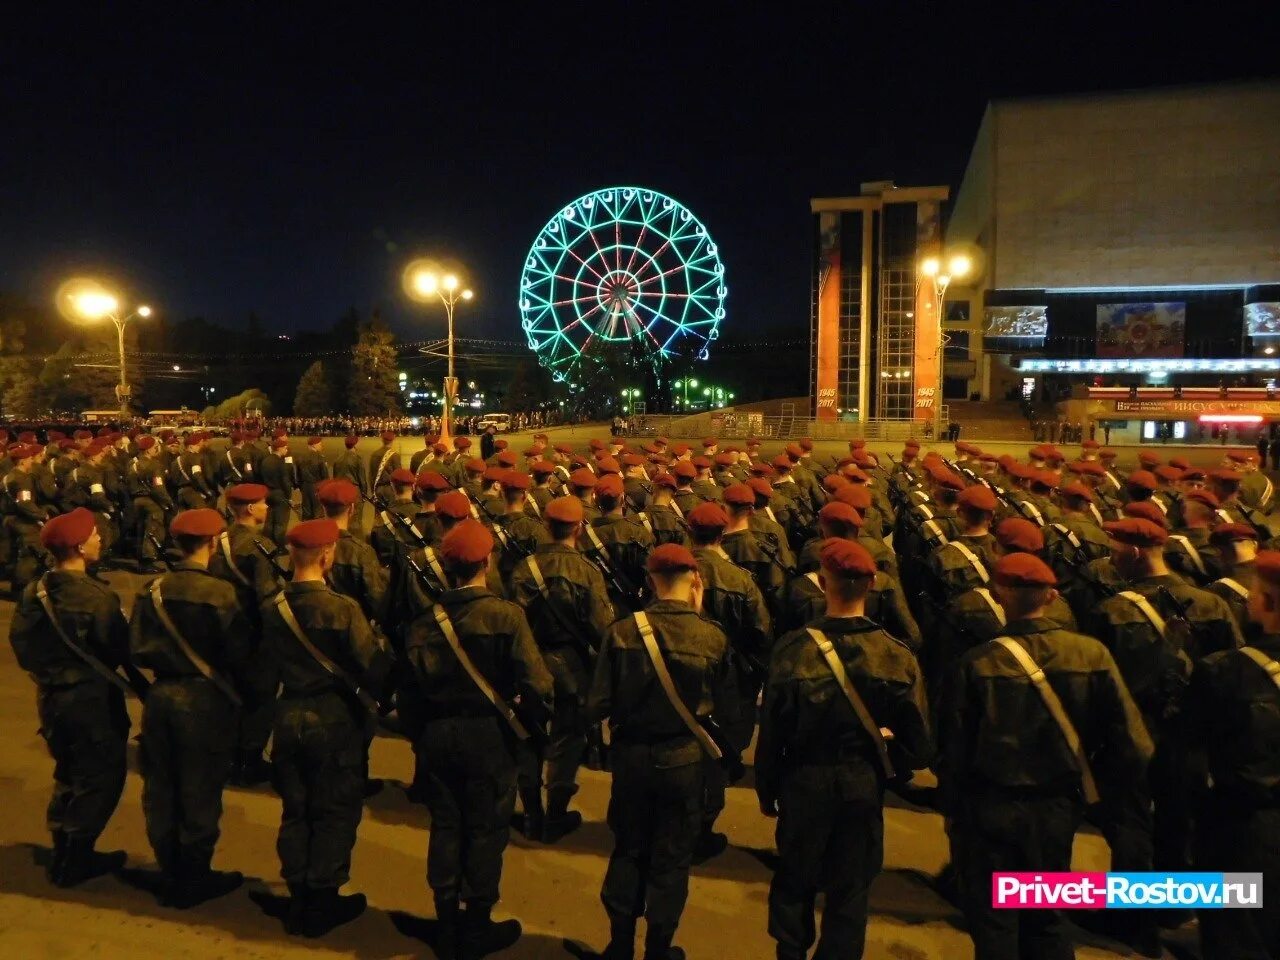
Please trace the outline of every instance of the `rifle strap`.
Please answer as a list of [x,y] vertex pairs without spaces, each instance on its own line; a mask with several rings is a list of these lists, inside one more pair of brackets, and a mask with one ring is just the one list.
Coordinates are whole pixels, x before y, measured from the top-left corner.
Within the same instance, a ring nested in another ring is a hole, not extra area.
[[376,701],[350,674],[328,657],[312,643],[298,621],[283,592],[279,592],[272,600],[285,624],[306,652],[331,676],[348,689],[371,714],[378,714],[378,705]]
[[1021,505],[1030,513],[1032,519],[1039,527],[1045,527],[1045,521],[1041,513],[1034,504],[1029,501],[1019,501]]
[[1271,500],[1274,493],[1274,487],[1271,481],[1264,476],[1264,480],[1265,486],[1262,494],[1259,499],[1259,507],[1265,509]]
[[637,518],[651,535],[654,535],[654,530],[650,519],[644,511],[639,511],[636,516]]
[[1217,516],[1225,523],[1230,524],[1235,522],[1235,520],[1227,510],[1223,509],[1218,509],[1216,512]]
[[670,503],[670,507],[680,520],[684,521],[685,517],[684,513],[678,504],[673,498]]
[[1162,498],[1153,496],[1151,500],[1161,511],[1161,512],[1167,516],[1169,508]]
[[236,465],[229,449],[225,455],[225,458],[235,476],[236,480],[239,481],[243,479],[243,475],[240,469]]
[[811,571],[805,574],[806,579],[807,579],[825,595],[825,592],[822,587],[819,573],[816,571]]
[[1153,626],[1162,639],[1166,637],[1167,625],[1164,619],[1146,597],[1135,591],[1121,591],[1117,595],[1127,600],[1135,606]]
[[208,680],[237,707],[242,706],[242,700],[233,687],[210,666],[191,646],[178,630],[164,605],[161,589],[162,580],[166,579],[162,576],[154,579],[149,586],[149,593],[158,619],[166,632],[184,655],[204,678]]
[[1250,659],[1266,672],[1276,686],[1280,688],[1280,663],[1268,657],[1255,647],[1243,646],[1239,651]]
[[1096,804],[1100,798],[1090,764],[1077,731],[1057,694],[1049,683],[1045,674],[1021,643],[1009,636],[999,636],[992,641],[999,644],[1011,653],[1033,684],[1049,713],[1061,731],[1080,769],[1082,788],[1086,804]]
[[47,590],[47,572],[37,583],[36,595],[50,623],[65,646],[103,679],[122,690],[126,696],[132,696],[136,699],[140,699],[131,686],[114,670],[108,667],[104,663],[74,642],[59,620]]
[[1101,513],[1096,505],[1089,502],[1088,507],[1091,514],[1100,528],[1103,526],[1104,520]]
[[872,717],[865,703],[854,687],[832,643],[820,629],[809,627],[807,631],[816,644],[827,665],[860,724],[873,741],[882,769],[886,777],[892,779],[895,774],[888,752],[887,746],[879,726]]
[[958,538],[952,543],[978,575],[981,582],[984,585],[990,582],[990,576],[984,564],[972,550]]
[[1078,550],[1082,548],[1082,544],[1076,534],[1065,525],[1060,523],[1055,523],[1050,525],[1056,530],[1071,544],[1073,548]]
[[548,588],[541,570],[534,556],[530,555],[527,559],[532,577],[539,592],[543,599],[550,605],[551,601]]
[[1235,579],[1227,577],[1223,577],[1216,582],[1225,586],[1240,597],[1243,601],[1249,601],[1251,592]]
[[472,681],[485,697],[504,719],[520,742],[530,740],[530,734],[516,715],[514,709],[502,698],[479,670],[464,649],[452,622],[442,605],[436,603],[433,607],[432,613],[445,638],[459,662]]
[[541,509],[538,504],[536,499],[526,491],[525,498],[526,506],[531,507],[534,516],[540,518],[542,517]]
[[777,523],[777,519],[770,505],[767,505],[763,508],[766,515],[772,522]]
[[252,587],[251,582],[238,567],[235,561],[227,532],[224,530],[217,538],[219,546],[229,570],[239,583],[246,587]]
[[439,559],[436,553],[432,547],[424,545],[423,552],[429,568],[440,584],[447,589],[449,583]]
[[377,489],[379,482],[391,457],[395,454],[394,448],[388,450],[383,456],[380,462],[370,487]]
[[1190,541],[1186,536],[1182,535],[1170,534],[1168,540],[1173,541],[1179,544],[1185,552],[1193,566],[1202,577],[1207,575],[1207,570],[1203,560],[1197,548]]
[[1002,608],[994,599],[990,591],[987,587],[976,588],[975,592],[983,599],[999,623],[1001,627],[1006,626],[1007,622],[1006,616]]
[[633,615],[638,630],[661,687],[670,704],[691,734],[695,737],[709,757],[719,761],[724,755],[705,728],[700,725],[679,695],[661,652],[655,633],[645,612],[639,611]]

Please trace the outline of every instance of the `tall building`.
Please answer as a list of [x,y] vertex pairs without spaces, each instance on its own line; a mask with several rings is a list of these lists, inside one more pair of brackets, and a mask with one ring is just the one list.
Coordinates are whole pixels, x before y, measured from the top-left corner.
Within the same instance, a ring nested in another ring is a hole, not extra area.
[[811,199],[816,256],[812,276],[810,393],[816,400],[815,416],[821,420],[934,420],[941,399],[939,319],[933,279],[919,276],[920,259],[941,253],[941,211],[950,191],[944,186],[902,187],[883,181],[862,184],[859,196]]

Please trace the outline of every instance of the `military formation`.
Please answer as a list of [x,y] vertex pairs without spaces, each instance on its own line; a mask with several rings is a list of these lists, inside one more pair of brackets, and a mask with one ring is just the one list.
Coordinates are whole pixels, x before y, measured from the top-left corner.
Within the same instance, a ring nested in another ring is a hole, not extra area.
[[[1212,471],[1145,453],[1124,471],[1091,439],[1071,457],[1042,444],[1021,460],[958,442],[950,460],[909,440],[898,459],[850,440],[847,456],[820,457],[808,439],[765,457],[760,444],[593,441],[582,452],[539,436],[518,453],[500,438],[483,460],[465,435],[402,458],[394,432],[366,456],[351,436],[332,460],[319,442],[235,431],[226,443],[205,437],[77,432],[71,437],[22,435],[7,446],[3,471],[4,551],[17,605],[10,637],[19,663],[36,681],[42,734],[55,761],[49,880],[64,888],[124,867],[125,854],[95,849],[123,789],[130,722],[124,699],[141,699],[143,803],[161,903],[185,910],[237,888],[244,877],[214,868],[224,786],[270,783],[283,800],[277,850],[288,895],[285,930],[316,938],[361,914],[364,895],[344,893],[364,800],[381,786],[369,778],[369,745],[378,733],[408,738],[416,761],[409,793],[432,817],[425,875],[435,901],[437,957],[478,958],[516,942],[520,923],[492,919],[512,825],[533,842],[556,844],[583,824],[573,805],[582,766],[612,773],[608,825],[615,839],[600,896],[611,930],[605,960],[633,960],[643,917],[643,960],[672,960],[692,866],[720,855],[729,838],[715,826],[754,742],[754,787],[763,816],[776,819],[778,856],[766,913],[778,960],[863,956],[871,885],[883,865],[886,790],[944,813],[952,856],[942,882],[962,907],[979,958],[1072,957],[1066,924],[1056,912],[992,909],[992,871],[1069,871],[1074,833],[1087,820],[1107,837],[1116,871],[1280,871],[1280,523],[1272,519],[1273,489],[1251,453],[1232,452]],[[1205,958],[1280,956],[1280,900],[1260,910],[1202,915],[1199,932]],[[1191,919],[1175,911],[1112,912],[1106,931],[1142,955],[1160,956],[1159,930]],[[126,614],[99,572],[115,564],[148,574]]]

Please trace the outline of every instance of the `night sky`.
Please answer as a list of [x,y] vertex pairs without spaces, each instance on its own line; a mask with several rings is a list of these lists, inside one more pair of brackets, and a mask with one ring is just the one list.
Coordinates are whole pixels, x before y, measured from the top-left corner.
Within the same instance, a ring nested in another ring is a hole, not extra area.
[[730,291],[723,337],[749,341],[780,330],[807,338],[810,196],[855,192],[865,179],[958,184],[985,102],[995,97],[1256,77],[1276,68],[1263,31],[1231,23],[1172,22],[1166,5],[1150,16],[1110,3],[1108,14],[1065,21],[1049,10],[1009,16],[971,5],[933,21],[925,5],[843,3],[761,5],[768,14],[688,0],[678,5],[632,3],[430,4],[400,16],[384,3],[358,6],[380,12],[326,20],[312,4],[111,6],[112,14],[77,17],[62,5],[40,23],[6,19],[0,69],[0,292],[44,301],[67,274],[111,275],[174,319],[195,315],[240,325],[252,310],[276,332],[328,326],[348,307],[381,307],[403,335],[438,336],[439,312],[427,321],[400,294],[400,270],[416,254],[450,257],[467,266],[479,299],[465,314],[466,333],[520,340],[515,300],[521,262],[537,230],[564,203],[594,188],[632,182],[672,194],[700,216],[721,248]]

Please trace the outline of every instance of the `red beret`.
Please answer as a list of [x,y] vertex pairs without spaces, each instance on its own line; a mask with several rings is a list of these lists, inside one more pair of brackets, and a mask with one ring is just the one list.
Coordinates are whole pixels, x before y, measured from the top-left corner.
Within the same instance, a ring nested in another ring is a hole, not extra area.
[[300,522],[287,531],[286,538],[288,545],[303,549],[314,549],[326,547],[336,543],[340,537],[341,532],[337,523],[331,519],[322,518]]
[[1179,456],[1169,457],[1168,465],[1172,467],[1177,468],[1184,471],[1191,468],[1191,464],[1185,457]]
[[269,491],[266,485],[254,483],[242,483],[226,488],[225,497],[228,503],[247,504],[263,501],[267,498]]
[[497,454],[495,458],[496,463],[504,467],[510,468],[515,466],[518,461],[518,457],[515,453],[508,451],[504,451]]
[[1139,518],[1149,521],[1159,526],[1168,528],[1168,521],[1165,515],[1156,504],[1150,501],[1136,501],[1125,504],[1122,510],[1125,516]]
[[693,527],[708,531],[715,530],[722,530],[728,526],[729,518],[723,507],[714,502],[704,502],[693,509],[687,516],[688,523]]
[[718,441],[714,438],[708,438],[704,438],[701,442],[702,448],[709,448],[716,445]]
[[904,442],[904,449],[910,449],[919,450],[921,445],[919,441],[914,439],[909,439]]
[[1184,470],[1171,465],[1160,465],[1155,468],[1153,472],[1158,478],[1162,479],[1168,483],[1174,483],[1181,479]]
[[958,505],[971,510],[986,512],[994,512],[997,507],[997,500],[992,490],[981,484],[975,484],[962,491],[958,499]]
[[598,471],[602,474],[608,474],[615,475],[620,473],[620,466],[617,460],[610,456],[605,456],[598,460],[597,465]]
[[238,430],[232,430],[229,435],[229,439],[232,444],[238,444],[242,442],[244,438],[244,436],[242,432]]
[[288,449],[289,441],[287,436],[274,437],[271,443],[271,449]]
[[644,460],[640,455],[629,453],[624,453],[619,459],[621,465],[628,467],[640,466],[644,464]]
[[571,457],[570,465],[575,469],[586,468],[591,461],[585,455],[578,454]]
[[829,576],[849,580],[874,577],[877,571],[874,561],[865,548],[851,541],[839,538],[830,538],[821,545],[820,561],[823,572]]
[[383,431],[381,434],[381,440],[385,443],[390,443],[395,440],[396,434],[392,431]]
[[595,451],[606,449],[606,444],[601,440],[597,438],[593,438],[589,440],[588,446],[590,450]]
[[574,523],[581,522],[585,515],[582,503],[577,497],[565,496],[552,499],[544,511],[546,519],[564,523]]
[[145,451],[154,447],[157,442],[155,436],[145,435],[137,438],[136,443],[137,446],[140,451]]
[[746,445],[748,448],[755,447],[759,447],[761,444],[761,440],[755,437],[747,438]]
[[1157,454],[1147,451],[1139,452],[1138,459],[1139,463],[1145,468],[1149,470],[1153,468],[1161,463],[1161,459]]
[[509,446],[509,442],[505,439],[501,438],[494,439],[494,448],[498,451],[503,451]]
[[1197,468],[1190,468],[1183,471],[1181,482],[1195,481],[1204,482],[1208,476],[1204,470]]
[[469,472],[483,475],[488,468],[484,461],[479,458],[469,458],[464,463],[464,469]]
[[442,515],[457,520],[462,519],[471,515],[471,502],[467,495],[461,491],[455,490],[440,494],[435,503],[436,511]]
[[529,489],[532,483],[532,479],[527,475],[516,470],[506,470],[503,474],[499,481],[505,489],[512,490],[519,490],[523,491]]
[[456,450],[468,450],[471,446],[471,441],[469,437],[466,436],[454,437],[453,443]]
[[772,485],[767,478],[754,476],[747,480],[747,486],[751,488],[758,497],[762,497],[767,500],[773,496],[773,490]]
[[796,444],[789,444],[785,447],[785,451],[786,456],[793,460],[798,460],[802,458],[804,454],[803,449]]
[[1217,496],[1208,490],[1198,488],[1187,492],[1184,496],[1183,500],[1198,502],[1207,506],[1214,510],[1219,508],[1220,502]]
[[448,452],[448,448],[444,443],[436,442],[430,447],[434,456],[445,456]]
[[1096,450],[1100,448],[1099,442],[1095,440],[1089,439],[1082,442],[1082,449],[1089,450]]
[[1031,475],[1028,479],[1032,487],[1037,486],[1047,490],[1052,490],[1057,487],[1059,480],[1058,476],[1054,473],[1050,471],[1032,471]]
[[1105,448],[1100,451],[1099,455],[1102,460],[1107,461],[1114,460],[1117,456],[1117,452],[1108,448]]
[[846,504],[863,513],[871,507],[873,500],[870,490],[866,487],[852,484],[838,490],[834,498],[838,502]]
[[41,543],[47,548],[68,550],[84,543],[91,537],[96,527],[95,515],[86,508],[80,507],[68,513],[56,516],[47,520],[41,528],[39,535]]
[[1044,549],[1044,538],[1039,528],[1033,523],[1020,517],[1011,517],[1002,521],[995,530],[995,537],[1002,547],[1008,552],[1020,551],[1026,553],[1036,553]]
[[1057,580],[1053,571],[1044,561],[1030,553],[1011,553],[1002,557],[997,561],[993,572],[996,582],[1009,587],[1051,587],[1056,585]]
[[1239,472],[1225,468],[1220,468],[1210,472],[1209,477],[1220,484],[1228,486],[1237,485],[1242,481],[1243,477]]
[[814,442],[812,438],[806,437],[799,440],[799,446],[806,452],[814,450]]
[[597,478],[590,470],[584,467],[572,472],[569,479],[569,486],[580,489],[590,489],[595,487],[597,483]]
[[402,467],[393,471],[390,475],[390,480],[393,484],[402,485],[411,485],[416,481],[412,471]]
[[703,469],[709,469],[712,465],[712,461],[708,458],[704,456],[693,457],[691,463],[700,470]]
[[1104,523],[1104,530],[1112,540],[1125,544],[1140,547],[1149,547],[1162,546],[1167,542],[1168,531],[1149,520],[1131,517],[1120,520]]
[[715,454],[714,463],[721,466],[731,466],[737,462],[736,454],[725,452]]
[[767,478],[776,475],[776,472],[770,464],[765,462],[757,462],[750,465],[748,472],[754,476]]
[[73,437],[78,440],[82,440],[91,439],[93,435],[92,435],[91,431],[82,428],[74,431]]
[[624,486],[620,477],[616,474],[606,474],[598,479],[595,484],[595,490],[597,497],[603,497],[607,499],[617,500],[623,496]]
[[1088,500],[1092,502],[1094,498],[1092,491],[1084,485],[1078,482],[1063,485],[1059,489],[1059,494],[1064,497]]
[[312,436],[308,438],[307,443],[310,446],[321,444],[323,442],[323,438],[319,436]]
[[677,485],[674,477],[668,473],[662,473],[654,478],[653,483],[655,488],[659,487],[674,490]]
[[682,442],[674,444],[671,448],[672,452],[677,456],[680,456],[690,451],[690,446],[685,443]]
[[485,484],[496,482],[500,482],[506,474],[508,468],[496,465],[487,467],[483,472],[483,479]]
[[1150,491],[1156,491],[1158,484],[1156,478],[1152,473],[1146,470],[1138,470],[1130,474],[1126,480],[1126,485],[1135,489],[1144,489]]
[[1024,480],[1029,478],[1037,472],[1034,468],[1015,461],[1007,464],[1005,468],[1007,473],[1014,478]]
[[415,477],[415,485],[417,489],[425,491],[443,491],[449,488],[448,480],[439,471],[424,470]]
[[698,569],[696,560],[690,551],[682,545],[674,543],[669,543],[656,547],[650,554],[647,561],[648,572],[661,574],[668,573],[675,573]]
[[1251,525],[1242,523],[1224,523],[1213,528],[1210,535],[1211,541],[1220,543],[1242,541],[1246,540],[1259,541],[1258,531]]
[[1258,552],[1255,567],[1258,578],[1262,581],[1272,586],[1280,586],[1280,551],[1268,550]]
[[849,484],[850,481],[842,475],[832,473],[823,478],[822,485],[825,490],[829,493],[834,493],[839,489]]
[[1071,471],[1080,475],[1085,475],[1099,477],[1104,476],[1106,472],[1104,467],[1100,463],[1093,461],[1077,461],[1068,466]]
[[792,466],[791,460],[785,455],[779,455],[770,462],[774,469],[779,472],[785,472],[790,470]]
[[181,511],[172,521],[169,528],[171,535],[177,536],[181,535],[196,537],[213,537],[225,530],[225,521],[218,511],[206,508]]
[[60,450],[64,451],[76,449],[77,445],[75,440],[65,438],[56,442]]
[[350,506],[359,500],[360,492],[356,485],[348,480],[340,478],[335,478],[317,486],[315,493],[321,503],[328,505]]
[[441,557],[446,564],[476,564],[486,559],[492,553],[494,541],[492,535],[484,525],[475,519],[465,519],[458,523],[444,536],[440,548]]
[[1258,459],[1256,454],[1248,451],[1228,451],[1227,458],[1235,463],[1257,463]]
[[348,449],[352,449],[359,443],[359,436],[349,435],[344,438],[344,446]]
[[755,506],[755,491],[745,483],[731,485],[725,489],[722,495],[725,503],[737,506]]
[[535,476],[546,476],[555,472],[556,468],[556,464],[550,461],[540,460],[532,464],[530,468]]
[[671,473],[676,477],[682,479],[694,479],[697,475],[697,469],[690,461],[678,461],[672,466]]
[[934,480],[937,485],[943,488],[957,491],[961,491],[965,489],[965,483],[963,478],[947,469],[943,468],[934,475]]
[[823,506],[818,515],[819,519],[848,525],[861,528],[863,524],[863,518],[855,508],[848,504],[841,501],[833,501]]
[[282,427],[278,427],[273,430],[272,435],[273,439],[287,436],[287,431]]
[[16,445],[8,450],[8,454],[14,461],[21,461],[35,456],[41,452],[41,448],[36,445]]

